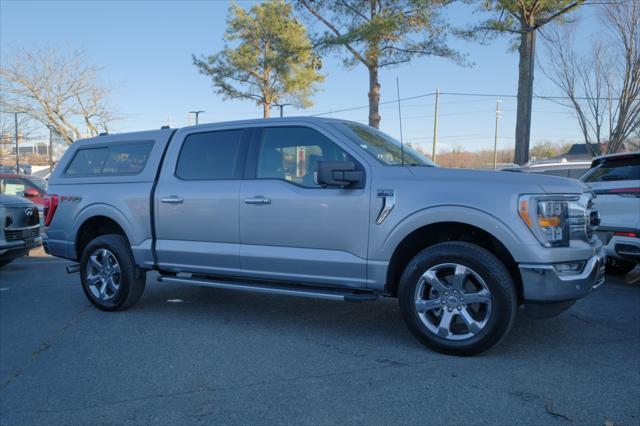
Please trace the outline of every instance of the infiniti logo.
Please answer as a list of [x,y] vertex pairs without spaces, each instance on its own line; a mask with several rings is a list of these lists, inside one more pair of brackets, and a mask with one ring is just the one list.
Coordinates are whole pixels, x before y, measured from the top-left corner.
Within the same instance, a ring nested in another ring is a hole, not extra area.
[[24,212],[26,216],[30,218],[33,214],[33,209],[31,208],[29,208],[24,211]]

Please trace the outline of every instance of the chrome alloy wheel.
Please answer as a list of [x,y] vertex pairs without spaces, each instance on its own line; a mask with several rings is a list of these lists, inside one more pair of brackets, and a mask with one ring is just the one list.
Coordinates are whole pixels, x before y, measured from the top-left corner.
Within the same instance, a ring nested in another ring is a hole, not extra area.
[[114,298],[119,292],[121,281],[121,270],[117,259],[111,251],[101,248],[94,251],[89,257],[86,268],[86,276],[88,287],[95,298],[101,301],[107,301]]
[[436,265],[427,270],[420,278],[415,293],[415,309],[423,325],[429,330],[438,336],[449,340],[462,340],[470,338],[477,334],[486,326],[491,314],[491,293],[484,280],[474,271],[468,267],[457,263],[445,263]]

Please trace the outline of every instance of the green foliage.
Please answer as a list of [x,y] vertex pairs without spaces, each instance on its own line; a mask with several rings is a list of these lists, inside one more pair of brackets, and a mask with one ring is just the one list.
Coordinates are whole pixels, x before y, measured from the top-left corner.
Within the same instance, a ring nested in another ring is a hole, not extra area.
[[449,26],[441,16],[440,12],[451,0],[297,0],[299,8],[309,12],[324,23],[328,29],[319,35],[317,42],[318,46],[330,49],[345,45],[351,54],[345,58],[345,65],[351,65],[360,62],[369,67],[381,67],[409,62],[414,56],[427,55],[448,58],[458,62],[464,62],[464,56],[448,46],[446,38]]
[[481,3],[481,9],[494,13],[492,17],[483,22],[482,28],[502,32],[518,33],[535,30],[552,21],[564,19],[565,14],[579,6],[585,2],[584,0],[483,0]]
[[292,15],[292,8],[282,0],[269,0],[263,3],[252,6],[248,11],[233,3],[230,8],[226,31],[224,36],[225,46],[221,52],[207,57],[197,58],[193,55],[193,61],[200,73],[211,77],[217,93],[228,99],[250,99],[265,107],[265,117],[268,116],[268,107],[274,103],[290,102],[299,107],[307,107],[312,105],[311,97],[316,91],[315,84],[323,81],[324,77],[319,73],[322,63],[314,52],[305,26]]

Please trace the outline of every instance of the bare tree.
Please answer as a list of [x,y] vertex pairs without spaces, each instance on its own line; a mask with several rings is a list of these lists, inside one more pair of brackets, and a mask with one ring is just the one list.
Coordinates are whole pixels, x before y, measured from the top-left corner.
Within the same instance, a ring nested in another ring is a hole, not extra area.
[[68,143],[86,136],[94,136],[103,131],[107,131],[109,122],[115,119],[115,114],[106,101],[110,90],[98,82],[97,75],[100,68],[89,63],[86,51],[62,52],[54,48],[41,48],[30,51],[21,48],[15,50],[8,57],[4,57],[0,66],[0,105],[5,112],[20,112],[32,117],[47,126],[52,125]]
[[612,2],[601,5],[601,20],[610,37],[606,38],[600,36],[591,44],[589,53],[581,55],[575,47],[575,28],[569,27],[562,29],[555,28],[546,34],[548,54],[548,61],[542,68],[544,74],[569,98],[568,105],[574,109],[588,150],[593,155],[617,152],[623,149],[625,144],[640,126],[640,0],[629,0],[625,2]]

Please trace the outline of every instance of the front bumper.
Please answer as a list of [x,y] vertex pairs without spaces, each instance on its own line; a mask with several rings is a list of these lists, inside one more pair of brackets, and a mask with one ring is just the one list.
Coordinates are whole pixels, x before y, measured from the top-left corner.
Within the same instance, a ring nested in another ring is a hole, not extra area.
[[11,241],[4,241],[0,242],[0,260],[3,260],[15,257],[14,255],[16,254],[20,256],[22,252],[30,249],[35,248],[40,246],[42,242],[42,237],[38,236],[38,237],[27,240]]
[[534,304],[541,304],[574,301],[585,296],[603,284],[605,280],[604,274],[605,270],[606,254],[604,247],[600,245],[594,249],[594,255],[586,261],[580,273],[572,275],[562,275],[557,272],[553,264],[519,264],[522,280],[525,303]]

